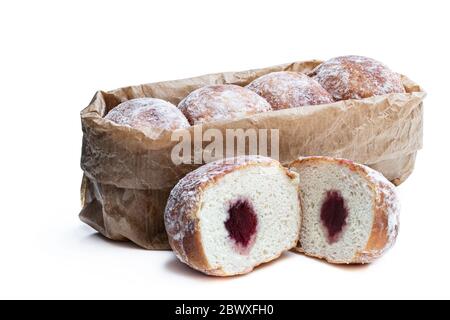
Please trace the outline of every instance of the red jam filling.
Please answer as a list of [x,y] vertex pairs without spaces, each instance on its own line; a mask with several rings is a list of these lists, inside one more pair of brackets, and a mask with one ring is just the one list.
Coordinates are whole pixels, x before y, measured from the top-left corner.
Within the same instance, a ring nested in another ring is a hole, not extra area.
[[228,209],[228,218],[225,222],[225,227],[228,232],[230,237],[236,244],[236,245],[242,249],[248,249],[252,243],[256,233],[258,221],[257,220],[257,216],[253,207],[251,203],[248,199],[238,199],[231,203]]
[[323,226],[327,232],[328,242],[330,244],[336,243],[339,239],[347,223],[348,211],[345,201],[340,192],[335,190],[331,190],[326,193],[326,196],[321,208],[321,213],[320,218]]

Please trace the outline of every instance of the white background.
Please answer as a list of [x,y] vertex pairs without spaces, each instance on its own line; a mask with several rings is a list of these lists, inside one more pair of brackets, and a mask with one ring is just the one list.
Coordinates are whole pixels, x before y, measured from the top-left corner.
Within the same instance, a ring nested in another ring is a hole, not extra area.
[[[361,1],[222,1],[51,1],[16,1],[0,1],[0,75],[1,135],[0,298],[268,298],[449,298],[450,275],[450,197],[448,163],[450,101],[448,93],[450,67],[449,62],[448,33],[450,29],[448,1],[375,1],[371,4]],[[246,276],[228,279],[210,278],[192,271],[177,261],[171,252],[145,251],[131,244],[105,240],[79,221],[77,216],[80,209],[79,188],[82,174],[79,164],[82,138],[79,113],[89,102],[96,90],[107,90],[129,85],[194,76],[213,72],[243,70],[299,60],[325,59],[344,54],[359,54],[376,58],[421,84],[427,90],[424,149],[419,153],[414,174],[398,189],[402,200],[401,230],[397,245],[383,258],[370,266],[354,267],[338,267],[290,253]]]

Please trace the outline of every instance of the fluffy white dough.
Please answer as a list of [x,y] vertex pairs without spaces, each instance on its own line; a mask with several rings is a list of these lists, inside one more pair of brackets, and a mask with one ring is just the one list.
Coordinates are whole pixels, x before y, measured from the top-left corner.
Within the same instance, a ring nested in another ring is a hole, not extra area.
[[173,189],[169,198],[165,214],[165,222],[170,244],[179,259],[190,266],[209,275],[228,276],[247,273],[260,264],[276,259],[284,252],[295,247],[298,242],[301,222],[300,205],[298,194],[298,175],[287,170],[277,161],[262,156],[248,156],[222,160],[207,164],[188,174]]
[[357,164],[347,160],[324,157],[312,157],[301,159],[291,164],[291,169],[299,173],[300,177],[300,194],[303,210],[303,219],[298,250],[312,256],[325,259],[333,263],[369,263],[380,256],[394,244],[398,231],[398,218],[399,206],[394,186],[380,174],[365,166]]
[[[303,249],[310,255],[324,257],[332,260],[343,261],[350,261],[357,252],[363,250],[371,234],[373,218],[373,193],[364,178],[354,173],[347,167],[330,164],[324,164],[315,166],[307,166],[301,170],[301,196],[303,200],[304,216],[300,242]],[[328,234],[321,222],[321,206],[330,190],[339,191],[348,210],[346,225],[339,240],[333,243],[328,243]]]
[[[270,166],[268,167],[253,167],[233,172],[225,176],[216,184],[205,190],[202,203],[202,208],[199,213],[202,241],[208,262],[212,268],[221,268],[226,274],[233,274],[247,272],[260,263],[268,261],[278,256],[284,251],[290,249],[298,236],[298,230],[300,223],[300,212],[297,191],[297,185],[290,180],[279,168]],[[229,217],[229,205],[237,199],[247,200],[251,203],[257,216],[257,223],[256,238],[247,252],[238,248],[234,240],[230,238],[228,231],[225,227],[225,223]]]

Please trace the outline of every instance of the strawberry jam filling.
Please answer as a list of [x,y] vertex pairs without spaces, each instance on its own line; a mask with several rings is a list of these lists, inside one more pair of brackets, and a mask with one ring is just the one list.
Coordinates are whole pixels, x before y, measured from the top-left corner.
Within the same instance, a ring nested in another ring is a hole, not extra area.
[[250,200],[241,198],[231,202],[228,208],[228,218],[225,222],[225,227],[229,234],[229,236],[235,243],[239,250],[243,252],[248,250],[251,246],[256,235],[258,221],[256,213]]
[[329,244],[336,243],[340,238],[347,223],[348,211],[345,201],[340,192],[335,190],[331,190],[326,193],[325,199],[322,205],[321,209],[320,218],[322,226],[325,228],[327,235],[327,239]]

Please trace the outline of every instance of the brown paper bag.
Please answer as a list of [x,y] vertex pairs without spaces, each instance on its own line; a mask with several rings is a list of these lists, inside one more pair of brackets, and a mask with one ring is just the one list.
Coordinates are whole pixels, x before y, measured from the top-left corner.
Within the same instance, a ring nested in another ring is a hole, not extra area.
[[[116,240],[130,240],[146,249],[168,249],[167,237],[164,230],[163,213],[170,190],[185,174],[197,168],[200,164],[186,164],[174,165],[171,159],[172,148],[179,142],[171,140],[171,132],[142,131],[115,124],[102,118],[107,112],[123,101],[141,97],[153,97],[167,100],[176,104],[192,91],[205,85],[226,83],[245,85],[261,75],[276,71],[288,70],[307,73],[316,67],[321,61],[307,61],[248,71],[212,74],[193,78],[128,87],[108,92],[97,92],[90,104],[81,113],[83,136],[81,166],[84,172],[81,194],[83,208],[80,214],[81,219],[108,238]],[[279,129],[279,152],[280,161],[285,164],[301,156],[322,155],[345,158],[366,164],[381,172],[397,185],[404,181],[413,171],[416,153],[422,146],[423,124],[423,100],[426,92],[403,75],[403,81],[407,94],[392,94],[359,100],[349,100],[326,105],[295,108],[259,114],[235,121],[224,121],[203,125],[201,129],[215,128],[224,133],[226,129]],[[193,137],[199,126],[189,128],[189,134]]]

